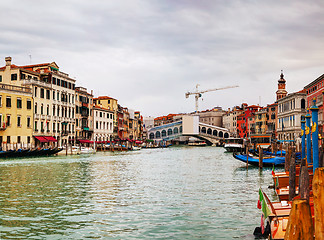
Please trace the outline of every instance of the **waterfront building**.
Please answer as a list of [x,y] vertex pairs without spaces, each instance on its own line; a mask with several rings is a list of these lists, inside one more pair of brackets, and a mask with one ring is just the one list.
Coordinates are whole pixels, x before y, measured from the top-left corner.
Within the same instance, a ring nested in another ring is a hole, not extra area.
[[289,94],[286,96],[281,98],[277,101],[278,107],[278,115],[277,130],[278,140],[287,141],[295,140],[299,141],[300,139],[301,120],[301,116],[306,114],[306,90],[301,91]]
[[237,106],[234,106],[232,110],[228,109],[228,110],[223,116],[223,127],[229,130],[230,131],[230,135],[234,137],[238,137],[237,126],[237,117],[242,114],[243,111],[241,107]]
[[82,87],[76,87],[75,89],[76,93],[75,104],[75,116],[76,140],[92,140],[93,128],[93,93],[88,93],[86,88]]
[[262,107],[255,105],[246,106],[244,103],[243,105],[243,109],[242,113],[238,116],[237,117],[237,133],[238,137],[242,138],[246,138],[250,136],[251,134],[255,134],[255,121],[254,117],[255,113],[256,112]]
[[[12,149],[16,148],[27,147],[31,147],[33,143],[32,137],[33,133],[33,105],[32,92],[31,88],[18,86],[2,83],[0,83],[0,146],[2,150]],[[0,75],[0,78],[4,81],[3,75]]]
[[170,123],[174,122],[174,118],[179,115],[177,114],[169,114],[165,116],[156,117],[154,120],[154,126],[159,126]]
[[255,133],[258,134],[266,134],[268,129],[267,128],[267,119],[268,115],[267,112],[267,108],[265,107],[266,108],[261,108],[257,111],[254,113],[255,119],[255,126],[254,124],[255,129]]
[[94,122],[93,131],[93,136],[95,141],[111,141],[113,137],[113,117],[114,113],[112,110],[101,107],[101,106],[97,105],[93,106],[93,124]]
[[324,74],[323,74],[313,81],[304,87],[304,89],[306,92],[306,102],[307,108],[309,108],[313,105],[313,101],[314,97],[316,101],[316,106],[319,107],[318,116],[318,128],[319,132],[323,137],[324,135],[323,133],[324,131],[323,127],[324,123],[324,119],[323,115],[324,113],[323,108],[323,103],[324,83]]
[[114,132],[113,134],[114,138],[118,138],[118,121],[117,117],[118,111],[118,100],[111,97],[105,96],[100,96],[98,97],[93,99],[94,104],[102,107],[106,109],[112,110],[114,112],[113,119]]
[[223,115],[227,114],[226,113],[221,107],[216,107],[210,110],[207,110],[196,113],[195,114],[195,115],[199,115],[199,121],[206,124],[221,127],[223,127]]
[[276,128],[277,120],[277,103],[275,103],[267,105],[267,129],[266,133],[271,135],[272,138],[275,139],[277,138],[277,131],[276,133],[277,126]]
[[129,139],[130,127],[130,115],[128,109],[129,108],[122,108],[123,110],[123,119],[122,134],[121,138],[124,139]]
[[[39,119],[35,114],[35,128],[40,126],[41,131],[43,122],[43,129],[46,123],[46,131],[50,136],[52,133],[60,146],[73,142],[75,137],[75,79],[70,78],[68,74],[61,71],[59,71],[59,66],[54,62],[48,63],[21,66],[21,68],[31,71],[39,73],[41,76],[42,87],[40,88],[33,84],[33,94],[37,97],[40,93],[40,98],[48,100],[53,104],[46,105],[46,119],[39,115]],[[38,100],[36,98],[34,102],[36,104]],[[40,111],[42,110],[42,103],[41,102]],[[35,109],[39,108],[38,103]],[[43,104],[43,108],[45,108],[44,102]]]
[[135,111],[134,114],[133,126],[134,130],[133,139],[140,140],[144,139],[143,138],[143,118],[140,113],[139,111]]

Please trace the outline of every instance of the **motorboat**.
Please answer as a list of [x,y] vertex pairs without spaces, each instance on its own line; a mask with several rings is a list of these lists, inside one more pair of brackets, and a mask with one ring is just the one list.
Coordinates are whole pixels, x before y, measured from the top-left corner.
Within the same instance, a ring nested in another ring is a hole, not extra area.
[[224,148],[225,148],[227,152],[242,152],[244,149],[244,140],[241,138],[229,138],[225,140]]

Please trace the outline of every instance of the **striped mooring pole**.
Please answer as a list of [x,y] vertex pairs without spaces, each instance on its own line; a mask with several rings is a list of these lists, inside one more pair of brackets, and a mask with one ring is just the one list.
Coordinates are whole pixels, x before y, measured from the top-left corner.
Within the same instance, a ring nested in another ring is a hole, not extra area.
[[309,109],[312,111],[312,136],[313,154],[313,172],[315,175],[315,171],[319,166],[319,156],[318,137],[318,113],[319,109],[316,105],[316,100],[315,97],[313,101],[314,105]]
[[306,121],[305,120],[305,116],[301,116],[301,128],[302,144],[302,158],[303,160],[306,156],[306,152],[305,139],[305,125]]
[[311,155],[311,141],[310,126],[311,114],[310,116],[309,111],[308,109],[306,116],[305,115],[306,120],[306,124],[305,131],[306,137],[307,153],[307,160],[308,164],[312,162]]

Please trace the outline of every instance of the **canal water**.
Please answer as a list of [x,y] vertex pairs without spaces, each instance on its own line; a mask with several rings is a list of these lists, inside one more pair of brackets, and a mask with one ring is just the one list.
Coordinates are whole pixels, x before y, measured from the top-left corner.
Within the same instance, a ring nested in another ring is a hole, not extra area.
[[139,151],[116,153],[107,152],[90,155],[64,156],[4,160],[0,160],[0,239],[253,239],[253,229],[260,224],[260,211],[257,207],[258,191],[260,185],[271,199],[275,200],[274,189],[267,189],[271,182],[271,168],[266,168],[261,171],[253,166],[246,170],[245,164],[234,159],[230,153],[224,153],[224,148],[210,147],[172,147],[165,149],[143,149]]

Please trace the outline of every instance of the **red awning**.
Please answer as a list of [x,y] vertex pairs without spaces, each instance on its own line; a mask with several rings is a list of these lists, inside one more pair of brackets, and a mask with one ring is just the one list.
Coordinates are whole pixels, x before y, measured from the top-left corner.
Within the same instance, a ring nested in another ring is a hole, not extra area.
[[86,139],[79,139],[78,141],[81,143],[92,143],[94,142]]
[[43,137],[49,141],[47,142],[57,142],[57,141],[54,137],[50,136],[45,136]]
[[49,142],[45,137],[41,136],[34,136],[35,138],[41,142]]
[[142,144],[144,142],[137,140],[134,142],[137,144]]

